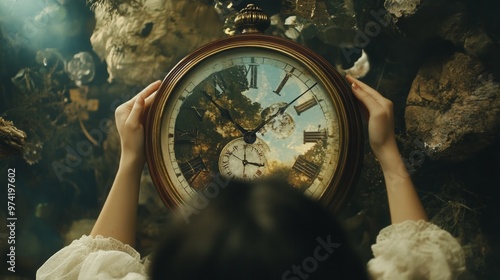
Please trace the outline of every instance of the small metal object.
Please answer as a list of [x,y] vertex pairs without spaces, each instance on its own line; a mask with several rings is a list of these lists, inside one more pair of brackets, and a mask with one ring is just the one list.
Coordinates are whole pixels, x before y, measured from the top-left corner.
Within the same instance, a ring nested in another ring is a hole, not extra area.
[[243,8],[240,12],[235,19],[235,24],[238,30],[242,33],[263,33],[270,25],[270,21],[269,16],[264,13],[262,9],[258,7],[253,4],[248,4],[247,7]]

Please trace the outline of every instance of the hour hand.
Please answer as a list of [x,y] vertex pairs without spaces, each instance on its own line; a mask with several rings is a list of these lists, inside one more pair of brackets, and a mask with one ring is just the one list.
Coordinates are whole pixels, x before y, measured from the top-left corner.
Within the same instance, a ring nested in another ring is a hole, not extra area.
[[206,91],[202,91],[203,95],[213,104],[217,107],[221,116],[235,125],[238,130],[244,135],[248,132],[247,130],[242,127],[242,126],[235,122],[230,113],[226,108],[224,108],[221,106],[216,102],[213,99]]
[[244,161],[244,165],[248,164],[260,167],[262,167],[266,164],[261,163],[257,163],[246,161]]

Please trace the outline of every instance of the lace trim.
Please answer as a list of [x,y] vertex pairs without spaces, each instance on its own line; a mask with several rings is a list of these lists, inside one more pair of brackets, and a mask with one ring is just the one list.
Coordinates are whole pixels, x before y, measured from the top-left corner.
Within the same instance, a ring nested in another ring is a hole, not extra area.
[[424,275],[433,277],[433,279],[452,279],[465,270],[465,261],[463,249],[454,237],[448,232],[431,223],[421,220],[419,221],[407,221],[389,226],[383,229],[379,234],[377,238],[377,243],[372,246],[372,248],[375,258],[369,262],[369,268],[376,279],[389,279],[397,275],[406,279]]
[[104,237],[100,235],[94,236],[96,237],[84,235],[79,239],[73,241],[74,245],[85,246],[85,254],[89,254],[93,252],[102,251],[120,251],[128,254],[137,260],[140,260],[140,255],[134,248],[127,244],[125,244],[118,240],[111,237]]
[[437,233],[448,235],[452,237],[449,233],[443,230],[436,225],[426,221],[422,220],[416,221],[409,220],[399,223],[390,225],[380,231],[379,235],[377,237],[377,242],[379,242],[396,237],[402,238],[403,237],[408,237],[415,238],[415,235],[417,235],[421,238],[429,236],[432,236]]

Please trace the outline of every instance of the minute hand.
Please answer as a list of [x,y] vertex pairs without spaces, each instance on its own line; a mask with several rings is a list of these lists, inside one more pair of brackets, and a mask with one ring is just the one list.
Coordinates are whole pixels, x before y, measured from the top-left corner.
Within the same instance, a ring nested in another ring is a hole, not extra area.
[[283,114],[287,108],[301,97],[308,92],[314,87],[318,84],[316,83],[315,83],[291,101],[285,105],[281,106],[276,113],[270,116],[265,120],[258,126],[255,129],[251,130],[251,133],[256,133],[263,127],[272,120],[279,115]]
[[238,130],[244,135],[248,132],[247,130],[237,123],[236,123],[230,114],[229,110],[226,110],[228,109],[222,107],[213,100],[213,99],[207,92],[203,91],[202,92],[204,96],[206,96],[209,101],[217,107],[221,116],[228,120],[235,125]]

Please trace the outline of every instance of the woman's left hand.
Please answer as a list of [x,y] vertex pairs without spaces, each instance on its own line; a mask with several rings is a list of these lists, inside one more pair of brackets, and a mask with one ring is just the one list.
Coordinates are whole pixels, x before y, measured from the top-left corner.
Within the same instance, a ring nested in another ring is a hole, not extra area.
[[151,104],[155,96],[155,94],[161,83],[161,81],[155,81],[149,85],[143,90],[131,99],[118,107],[115,112],[115,120],[121,143],[121,157],[130,159],[140,164],[144,164],[146,158],[144,146],[145,142],[144,137],[143,116]]

